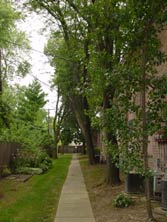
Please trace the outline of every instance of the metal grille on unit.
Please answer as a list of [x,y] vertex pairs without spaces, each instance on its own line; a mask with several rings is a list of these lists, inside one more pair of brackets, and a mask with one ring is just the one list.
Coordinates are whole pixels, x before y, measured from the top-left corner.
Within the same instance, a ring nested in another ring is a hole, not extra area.
[[164,175],[164,173],[159,171],[157,171],[154,176],[153,187],[153,194],[155,199],[160,199],[161,197],[162,187],[161,189],[162,178]]

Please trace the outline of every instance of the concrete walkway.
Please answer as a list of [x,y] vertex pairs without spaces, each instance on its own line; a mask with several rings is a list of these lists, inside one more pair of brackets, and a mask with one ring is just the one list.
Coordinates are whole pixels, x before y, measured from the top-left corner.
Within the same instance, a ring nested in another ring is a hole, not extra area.
[[69,170],[68,175],[64,184],[58,206],[56,217],[54,222],[95,222],[87,191],[85,185],[83,177],[78,159],[76,154],[74,154],[73,157]]

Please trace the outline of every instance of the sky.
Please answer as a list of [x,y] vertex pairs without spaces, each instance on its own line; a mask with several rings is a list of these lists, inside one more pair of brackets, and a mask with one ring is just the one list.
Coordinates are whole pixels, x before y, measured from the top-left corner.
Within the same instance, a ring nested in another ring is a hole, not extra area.
[[24,78],[23,79],[18,77],[15,81],[20,84],[28,86],[35,78],[36,76],[39,81],[42,87],[42,88],[47,95],[46,100],[47,98],[48,102],[45,106],[46,109],[50,109],[50,115],[54,115],[54,111],[56,100],[56,91],[50,89],[50,85],[52,85],[48,82],[51,80],[51,76],[53,75],[54,71],[53,67],[50,66],[48,59],[43,53],[45,45],[47,44],[47,39],[49,35],[49,31],[44,31],[45,24],[44,21],[41,16],[36,14],[36,13],[32,12],[25,20],[20,23],[19,21],[19,26],[20,30],[25,31],[30,42],[30,45],[33,50],[30,51],[30,60],[28,61],[31,65],[32,66],[30,74],[29,74]]

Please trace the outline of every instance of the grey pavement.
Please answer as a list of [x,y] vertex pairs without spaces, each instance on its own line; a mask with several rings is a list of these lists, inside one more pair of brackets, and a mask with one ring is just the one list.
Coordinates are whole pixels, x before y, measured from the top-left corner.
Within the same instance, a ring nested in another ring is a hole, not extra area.
[[77,154],[73,154],[73,158],[70,165],[68,174],[62,190],[55,219],[54,222],[95,222],[95,219],[92,210],[90,202],[86,188],[83,177],[79,162],[77,158]]

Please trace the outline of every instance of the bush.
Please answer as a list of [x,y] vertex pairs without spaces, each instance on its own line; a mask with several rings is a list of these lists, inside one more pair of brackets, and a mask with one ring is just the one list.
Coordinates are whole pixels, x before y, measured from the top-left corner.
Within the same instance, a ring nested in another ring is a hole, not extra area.
[[2,177],[3,177],[7,176],[11,174],[11,170],[7,167],[3,169],[2,172]]
[[12,171],[18,173],[18,170],[16,169],[29,168],[41,168],[43,172],[45,172],[50,168],[52,167],[52,161],[45,152],[38,150],[38,151],[20,150],[17,154],[13,159],[11,165]]
[[52,161],[50,157],[49,159],[49,157],[45,152],[41,152],[41,153],[39,157],[38,164],[39,168],[41,164],[43,164],[48,167],[48,169],[52,167]]
[[130,205],[132,204],[132,199],[124,194],[119,194],[119,196],[118,194],[114,200],[113,205],[118,208],[126,208]]

